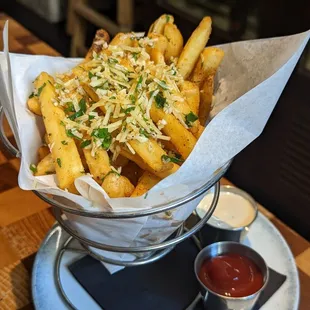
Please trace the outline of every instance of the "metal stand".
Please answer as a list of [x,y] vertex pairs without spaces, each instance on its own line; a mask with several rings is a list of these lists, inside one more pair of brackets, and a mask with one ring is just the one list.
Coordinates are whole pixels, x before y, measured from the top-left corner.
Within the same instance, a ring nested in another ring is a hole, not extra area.
[[[64,255],[67,251],[76,253],[81,254],[89,255],[93,256],[94,255],[87,250],[83,250],[76,248],[70,248],[70,244],[74,241],[74,237],[70,236],[65,243],[57,255],[54,270],[55,284],[60,295],[67,306],[74,310],[80,310],[74,306],[65,292],[65,291],[61,282],[60,272],[61,262]],[[193,301],[185,310],[190,310],[194,309],[195,305],[199,302],[201,298],[201,294],[199,293]],[[190,237],[197,247],[200,252],[201,249],[201,245],[199,240],[194,234]],[[170,252],[175,246],[167,249],[167,253],[162,254],[161,256],[156,259],[157,260]],[[185,226],[184,230],[186,233],[189,231]],[[93,258],[98,259],[97,256]]]
[[[59,202],[45,194],[34,191],[34,193],[46,202],[53,206],[54,213],[57,220],[63,229],[71,236],[66,242],[57,259],[55,267],[55,275],[57,284],[60,292],[67,304],[74,309],[75,308],[67,297],[61,285],[59,269],[64,252],[68,250],[90,255],[96,259],[106,263],[128,267],[141,265],[153,262],[165,256],[179,243],[190,237],[199,242],[193,234],[199,231],[212,215],[216,207],[218,201],[220,189],[219,180],[228,169],[230,162],[229,162],[215,172],[211,179],[206,180],[205,184],[193,192],[179,199],[172,201],[167,204],[160,204],[143,210],[126,212],[113,212],[91,211],[85,210],[80,206],[72,207]],[[172,210],[181,207],[199,197],[202,198],[209,189],[214,186],[214,195],[212,203],[205,216],[195,226],[188,230],[181,225],[174,234],[174,236],[163,242],[146,246],[126,247],[117,246],[99,243],[94,240],[88,239],[80,235],[69,226],[69,221],[64,220],[62,216],[64,212],[89,218],[120,219],[134,218],[158,214]],[[92,248],[119,253],[129,253],[138,257],[132,261],[126,261],[107,258],[94,252]],[[3,128],[3,112],[0,106],[0,138],[8,150],[16,157],[20,157],[21,153],[11,144],[5,135]],[[67,248],[73,239],[78,239],[84,250],[73,249]]]

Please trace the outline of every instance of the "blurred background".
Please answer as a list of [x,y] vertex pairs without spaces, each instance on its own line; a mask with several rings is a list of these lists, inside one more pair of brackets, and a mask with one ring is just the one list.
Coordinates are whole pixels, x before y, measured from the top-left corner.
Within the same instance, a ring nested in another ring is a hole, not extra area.
[[[105,28],[113,37],[117,32],[138,31],[146,31],[150,25],[160,14],[167,13],[174,15],[175,21],[186,40],[204,15],[210,15],[213,20],[213,30],[209,44],[213,45],[236,41],[289,35],[310,29],[310,0],[296,0],[292,1],[280,0],[159,0],[155,1],[141,0],[1,0],[0,9],[17,21],[64,56],[84,56],[92,41],[95,31],[99,28]],[[310,240],[310,102],[308,89],[310,84],[310,49],[308,44],[271,117],[262,135],[236,157],[227,174],[228,179],[251,194],[256,200],[305,237]]]

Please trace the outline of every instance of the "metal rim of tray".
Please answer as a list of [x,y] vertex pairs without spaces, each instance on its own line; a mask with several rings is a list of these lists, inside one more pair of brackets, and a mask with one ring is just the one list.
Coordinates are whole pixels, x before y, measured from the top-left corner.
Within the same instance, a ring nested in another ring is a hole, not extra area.
[[[167,204],[160,204],[153,206],[150,208],[136,211],[116,212],[110,212],[96,211],[94,212],[86,210],[82,210],[81,207],[76,209],[69,207],[64,204],[54,200],[47,195],[34,190],[33,192],[40,198],[44,201],[51,205],[59,208],[66,212],[73,214],[91,218],[121,219],[141,217],[149,215],[153,215],[159,213],[169,211],[178,207],[186,203],[191,201],[207,192],[224,174],[227,170],[230,165],[231,161],[224,165],[221,169],[217,170],[212,179],[207,182],[202,186],[193,192],[179,199],[174,200]],[[13,146],[5,135],[3,125],[4,115],[2,107],[0,107],[0,138],[3,142],[5,146],[13,155],[17,157],[21,157],[21,152]]]

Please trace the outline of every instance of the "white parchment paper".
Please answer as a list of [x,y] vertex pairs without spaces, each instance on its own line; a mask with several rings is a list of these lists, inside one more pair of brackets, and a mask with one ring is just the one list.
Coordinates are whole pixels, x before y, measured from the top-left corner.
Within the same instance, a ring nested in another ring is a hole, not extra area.
[[[2,53],[0,59],[1,71],[0,90],[3,95],[1,101],[19,144],[22,155],[22,162],[19,174],[19,186],[25,190],[36,190],[69,199],[73,206],[77,204],[84,209],[96,211],[100,210],[117,212],[149,208],[183,197],[205,184],[215,172],[260,135],[309,38],[310,31],[296,35],[277,38],[239,42],[220,46],[225,52],[225,56],[217,75],[217,83],[215,97],[215,106],[211,114],[212,118],[188,159],[176,173],[163,180],[150,190],[147,196],[132,198],[109,198],[102,188],[89,176],[84,176],[76,180],[75,184],[81,195],[81,197],[58,189],[55,176],[33,177],[28,165],[37,162],[36,151],[42,143],[42,138],[45,132],[41,117],[33,115],[27,108],[26,101],[33,88],[32,82],[43,70],[52,75],[67,71],[79,63],[80,59],[68,59],[60,57],[36,56]],[[203,197],[199,198],[174,211],[169,219],[166,214],[123,220],[93,219],[67,214],[69,222],[81,235],[98,242],[114,245],[125,246],[157,243],[167,238],[191,213]],[[98,253],[114,258],[123,259],[133,259],[131,255],[126,255],[99,251]],[[4,39],[7,38],[8,25],[4,30]]]

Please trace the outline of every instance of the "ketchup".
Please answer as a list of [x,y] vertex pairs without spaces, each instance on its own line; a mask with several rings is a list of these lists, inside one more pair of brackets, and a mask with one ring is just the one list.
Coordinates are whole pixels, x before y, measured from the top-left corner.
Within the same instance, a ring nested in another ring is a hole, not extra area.
[[223,255],[217,256],[208,260],[204,261],[200,270],[199,275],[200,279],[206,287],[218,294],[230,297],[242,297],[250,295],[258,291],[263,285],[263,275],[260,269],[253,261],[246,257],[238,254],[227,254]]

